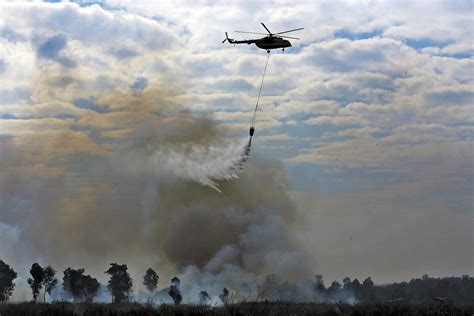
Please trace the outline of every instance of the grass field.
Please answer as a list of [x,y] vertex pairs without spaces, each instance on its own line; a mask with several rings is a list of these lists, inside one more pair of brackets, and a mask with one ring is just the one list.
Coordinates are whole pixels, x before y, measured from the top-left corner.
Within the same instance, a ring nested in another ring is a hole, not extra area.
[[467,315],[474,315],[474,306],[454,306],[433,304],[415,305],[400,303],[395,304],[391,303],[358,304],[354,305],[338,304],[297,303],[285,302],[247,302],[218,307],[210,307],[194,305],[184,305],[176,306],[163,304],[159,307],[155,307],[136,303],[118,304],[77,304],[61,302],[51,304],[17,303],[0,304],[0,316],[41,315],[75,315],[85,316],[90,315],[104,316],[135,315],[229,315],[328,315]]

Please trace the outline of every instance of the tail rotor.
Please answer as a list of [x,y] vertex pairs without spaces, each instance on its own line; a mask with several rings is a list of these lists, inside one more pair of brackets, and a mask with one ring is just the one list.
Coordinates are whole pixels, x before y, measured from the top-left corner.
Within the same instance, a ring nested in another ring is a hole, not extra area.
[[229,41],[229,40],[227,32],[225,32],[226,36],[226,38],[221,42],[224,43],[227,41]]

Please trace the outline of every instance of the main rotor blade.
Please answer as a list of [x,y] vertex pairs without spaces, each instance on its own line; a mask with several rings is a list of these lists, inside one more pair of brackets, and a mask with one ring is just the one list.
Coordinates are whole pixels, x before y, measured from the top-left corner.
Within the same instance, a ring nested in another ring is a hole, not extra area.
[[278,35],[279,36],[274,36],[276,37],[287,38],[299,40],[301,38],[292,37],[288,36],[284,36]]
[[305,28],[297,28],[299,29],[294,29],[290,30],[277,33],[274,34],[282,34],[290,32],[299,31],[297,30],[302,30]]
[[262,33],[253,32],[239,31],[233,31],[236,33],[240,33],[255,34],[262,35],[266,35],[268,34]]
[[261,23],[262,25],[267,31],[271,36],[272,34],[269,30],[265,25],[264,23]]

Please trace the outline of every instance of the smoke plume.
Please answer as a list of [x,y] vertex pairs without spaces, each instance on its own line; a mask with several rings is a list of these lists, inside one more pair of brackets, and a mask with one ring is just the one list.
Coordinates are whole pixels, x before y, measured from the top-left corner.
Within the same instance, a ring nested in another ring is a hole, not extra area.
[[[84,111],[76,118],[32,120],[25,124],[32,130],[1,141],[2,157],[1,165],[9,166],[0,172],[0,236],[23,241],[13,252],[2,246],[0,254],[23,274],[34,260],[63,272],[66,267],[85,268],[87,273],[104,282],[103,270],[112,262],[128,264],[132,277],[141,280],[147,267],[154,266],[162,280],[179,274],[183,301],[195,302],[203,289],[209,294],[210,302],[220,302],[219,295],[225,287],[232,293],[243,297],[257,294],[258,282],[272,272],[290,282],[310,278],[314,268],[313,257],[305,252],[297,238],[295,207],[288,196],[284,173],[279,162],[257,155],[248,158],[247,140],[230,138],[230,134],[209,115],[191,113],[176,101],[173,92],[161,86],[151,84],[140,93],[110,91],[96,97],[97,105],[102,111]],[[41,102],[48,102],[48,96],[56,98],[61,87],[55,87],[48,78],[43,78],[37,92]],[[40,132],[34,124],[49,130]]]

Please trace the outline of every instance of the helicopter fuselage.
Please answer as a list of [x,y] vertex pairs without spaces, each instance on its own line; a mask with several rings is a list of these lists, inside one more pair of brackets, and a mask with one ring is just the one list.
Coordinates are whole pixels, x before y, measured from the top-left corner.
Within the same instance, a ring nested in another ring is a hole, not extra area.
[[290,42],[287,40],[278,37],[274,37],[268,36],[261,39],[256,40],[255,45],[260,48],[263,49],[274,49],[290,47],[292,46]]
[[234,44],[254,44],[259,48],[267,50],[283,48],[290,47],[292,46],[290,42],[289,41],[276,36],[267,36],[259,39],[239,40],[235,40],[228,38],[229,43]]

